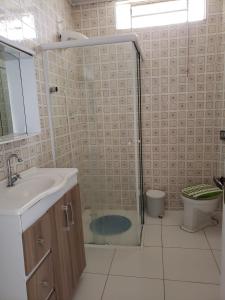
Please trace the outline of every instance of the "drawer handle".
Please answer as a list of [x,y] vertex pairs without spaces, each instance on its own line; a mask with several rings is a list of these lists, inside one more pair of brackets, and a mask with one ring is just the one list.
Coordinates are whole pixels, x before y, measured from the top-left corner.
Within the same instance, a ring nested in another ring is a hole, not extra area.
[[49,282],[44,280],[44,281],[41,282],[41,286],[44,288],[49,287]]
[[65,230],[68,231],[70,230],[69,213],[68,215],[68,205],[64,205],[63,207],[62,205],[62,208],[65,214],[65,218],[66,222]]
[[37,244],[40,246],[44,246],[45,242],[46,241],[42,238],[38,238],[37,240]]

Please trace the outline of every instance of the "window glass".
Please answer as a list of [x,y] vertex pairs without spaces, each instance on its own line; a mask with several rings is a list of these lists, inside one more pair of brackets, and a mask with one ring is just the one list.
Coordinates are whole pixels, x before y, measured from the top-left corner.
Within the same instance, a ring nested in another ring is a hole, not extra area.
[[188,21],[191,22],[198,21],[202,20],[206,18],[206,0],[174,0],[172,1],[168,1],[156,3],[146,4],[142,4],[138,5],[133,2],[117,3],[116,9],[117,29],[141,28],[146,27],[160,26],[174,24],[184,23]]

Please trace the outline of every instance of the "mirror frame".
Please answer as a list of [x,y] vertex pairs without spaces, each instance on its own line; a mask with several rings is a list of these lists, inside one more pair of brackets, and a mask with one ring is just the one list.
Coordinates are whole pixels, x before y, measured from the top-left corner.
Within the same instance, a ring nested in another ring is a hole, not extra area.
[[20,52],[20,67],[22,86],[24,101],[24,106],[26,122],[26,132],[22,134],[14,134],[14,133],[4,136],[0,136],[0,144],[4,144],[28,138],[31,136],[37,135],[41,133],[39,110],[37,94],[36,78],[35,71],[34,57],[35,53],[31,50],[24,47],[20,45],[1,36],[0,37],[0,42],[7,47],[12,48]]

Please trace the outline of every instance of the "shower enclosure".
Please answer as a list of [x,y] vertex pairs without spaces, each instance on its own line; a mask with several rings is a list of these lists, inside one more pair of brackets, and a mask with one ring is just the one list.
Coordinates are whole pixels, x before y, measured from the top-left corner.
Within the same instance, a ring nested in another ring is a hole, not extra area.
[[141,85],[140,70],[141,52],[134,34],[120,36],[91,38],[87,40],[60,42],[46,45],[42,45],[45,70],[45,78],[48,97],[48,112],[51,117],[50,128],[52,140],[52,149],[56,167],[75,167],[79,169],[79,180],[83,210],[83,222],[85,242],[95,244],[140,245],[143,220],[143,181],[142,156],[141,105]]

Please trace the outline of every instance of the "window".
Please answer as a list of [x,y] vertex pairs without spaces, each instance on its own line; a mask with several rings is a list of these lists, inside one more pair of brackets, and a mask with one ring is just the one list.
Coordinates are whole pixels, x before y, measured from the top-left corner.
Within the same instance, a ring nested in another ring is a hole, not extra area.
[[1,35],[12,40],[16,40],[21,41],[25,39],[36,39],[36,34],[34,16],[30,14],[25,14],[20,17],[22,18],[15,18],[3,20],[1,22],[0,31],[0,35]]
[[117,3],[116,8],[116,13],[117,29],[141,28],[146,27],[160,26],[173,24],[177,24],[181,23],[198,21],[202,20],[206,18],[206,0],[177,0],[163,1],[158,0],[157,2],[145,4],[138,4],[138,1],[129,1]]

